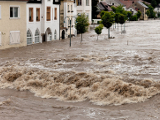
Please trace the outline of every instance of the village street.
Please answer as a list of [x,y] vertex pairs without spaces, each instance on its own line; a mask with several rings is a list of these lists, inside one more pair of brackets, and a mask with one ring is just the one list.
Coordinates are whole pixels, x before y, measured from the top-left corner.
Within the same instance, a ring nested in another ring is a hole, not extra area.
[[[83,40],[80,44],[80,35],[72,38],[72,47],[69,47],[69,38],[64,40],[60,40],[42,43],[19,48],[13,48],[4,50],[0,50],[0,88],[2,88],[0,91],[0,120],[158,120],[160,117],[160,67],[160,20],[147,20],[149,21],[127,22],[125,26],[126,33],[121,34],[121,27],[116,28],[111,27],[111,35],[115,39],[108,39],[108,30],[104,28],[102,33],[97,41],[97,36],[93,29],[89,32],[83,34]],[[115,87],[119,87],[121,91],[117,92]],[[108,85],[107,93],[103,95],[103,91],[106,90]],[[111,82],[115,80],[117,83]],[[123,88],[126,84],[126,89]],[[53,80],[55,84],[52,85]]]

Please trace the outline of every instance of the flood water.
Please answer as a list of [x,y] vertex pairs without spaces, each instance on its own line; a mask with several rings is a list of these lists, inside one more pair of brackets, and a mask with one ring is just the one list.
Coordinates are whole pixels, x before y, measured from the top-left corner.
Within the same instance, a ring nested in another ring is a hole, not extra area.
[[111,29],[111,36],[116,37],[113,39],[107,39],[107,29],[104,29],[98,40],[96,35],[93,30],[83,35],[83,42],[80,44],[80,36],[72,39],[72,48],[69,47],[69,39],[38,44],[20,48],[14,48],[0,51],[0,115],[0,119],[5,120],[67,120],[158,120],[160,116],[160,94],[160,68],[160,21],[156,20],[152,21],[142,21],[126,23],[125,26],[126,34],[121,34],[121,28]]

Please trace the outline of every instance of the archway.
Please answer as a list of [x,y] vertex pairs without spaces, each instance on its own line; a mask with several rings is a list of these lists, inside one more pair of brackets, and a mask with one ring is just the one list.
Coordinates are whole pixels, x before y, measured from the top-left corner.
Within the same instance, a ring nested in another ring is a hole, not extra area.
[[35,33],[35,43],[39,43],[40,41],[40,33],[38,29],[37,29]]
[[62,33],[62,39],[65,39],[65,30],[63,30]]
[[42,42],[51,41],[52,41],[52,33],[50,28],[47,28],[46,32],[45,33],[45,40]]
[[27,33],[27,45],[31,45],[32,43],[32,34],[30,30],[28,30]]

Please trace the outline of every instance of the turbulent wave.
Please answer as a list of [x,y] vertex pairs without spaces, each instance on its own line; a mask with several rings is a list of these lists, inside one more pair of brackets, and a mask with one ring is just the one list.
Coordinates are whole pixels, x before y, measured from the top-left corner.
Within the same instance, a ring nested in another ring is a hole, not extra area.
[[106,75],[97,74],[81,72],[79,73],[73,71],[67,72],[57,72],[34,69],[23,67],[14,66],[10,67],[1,67],[0,70],[0,88],[4,89],[7,88],[16,89],[21,91],[28,90],[33,93],[37,96],[39,97],[46,98],[56,98],[63,101],[75,101],[73,102],[88,100],[93,103],[99,105],[119,105],[129,103],[133,103],[142,102],[146,100],[159,93],[160,93],[160,83],[150,80],[143,80],[138,82],[132,83],[125,82],[119,78],[109,77]]

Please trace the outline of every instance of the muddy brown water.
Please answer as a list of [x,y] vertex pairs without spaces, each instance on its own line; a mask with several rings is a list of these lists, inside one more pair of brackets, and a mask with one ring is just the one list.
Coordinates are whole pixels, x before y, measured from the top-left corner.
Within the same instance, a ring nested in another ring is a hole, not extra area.
[[[0,119],[5,120],[95,120],[93,119],[102,120],[158,120],[160,116],[160,104],[159,99],[160,85],[159,80],[160,76],[159,67],[160,56],[159,41],[160,36],[159,32],[160,28],[156,26],[160,25],[160,24],[158,20],[153,21],[147,21],[131,22],[126,24],[126,34],[121,34],[120,29],[112,29],[111,34],[115,39],[107,40],[107,30],[104,29],[97,42],[96,35],[93,30],[83,35],[84,36],[82,44],[80,41],[80,36],[72,39],[72,48],[69,47],[69,39],[38,44],[20,48],[13,48],[0,51],[0,78],[1,80],[0,87],[4,89],[0,89]],[[127,40],[129,44],[127,46]]]

